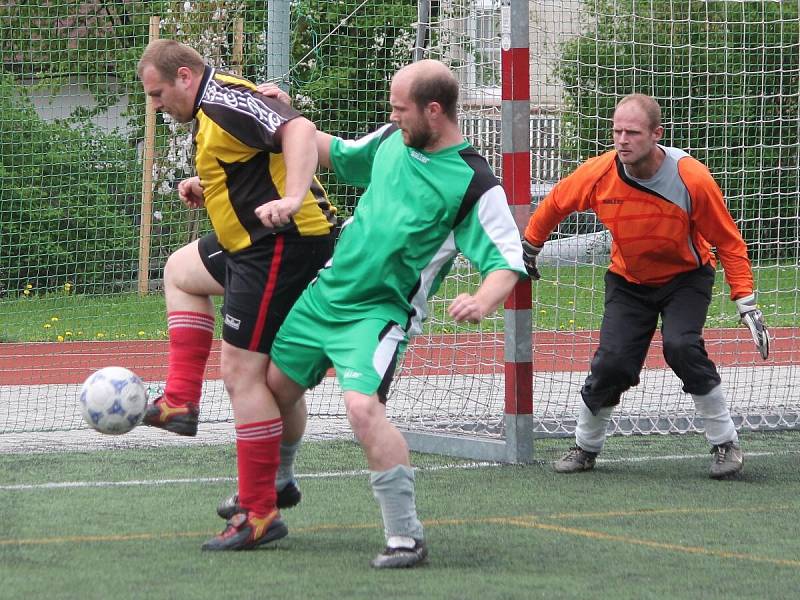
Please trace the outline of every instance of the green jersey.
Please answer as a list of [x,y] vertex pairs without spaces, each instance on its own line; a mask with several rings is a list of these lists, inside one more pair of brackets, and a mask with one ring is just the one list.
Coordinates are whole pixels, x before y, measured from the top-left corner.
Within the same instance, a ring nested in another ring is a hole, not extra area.
[[330,150],[331,162],[339,181],[366,188],[352,217],[346,221],[332,258],[307,291],[308,299],[326,313],[346,320],[375,317],[394,321],[411,334],[418,333],[427,314],[427,300],[436,290],[460,250],[484,275],[503,268],[525,274],[519,233],[508,206],[505,194],[484,158],[466,142],[431,153],[405,146],[400,129],[389,124],[356,142],[334,138]]

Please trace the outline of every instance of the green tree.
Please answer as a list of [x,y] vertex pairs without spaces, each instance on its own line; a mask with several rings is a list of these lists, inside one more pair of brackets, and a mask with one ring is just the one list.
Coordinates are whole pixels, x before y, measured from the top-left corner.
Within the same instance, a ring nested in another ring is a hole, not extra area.
[[563,150],[571,166],[610,147],[610,120],[615,103],[625,94],[639,92],[653,95],[662,105],[666,128],[665,143],[685,149],[709,167],[725,193],[730,208],[754,254],[761,259],[793,259],[797,257],[800,149],[796,141],[800,124],[800,80],[800,27],[797,3],[651,0],[585,0],[586,26],[584,34],[564,44],[558,73],[564,84],[567,107],[564,126]]
[[[39,288],[60,285],[62,278],[92,286],[118,285],[121,271],[110,267],[83,274],[93,252],[106,255],[134,280],[133,260],[136,255],[142,166],[134,151],[144,138],[144,97],[135,67],[147,40],[151,15],[162,17],[161,37],[176,38],[197,48],[213,64],[226,70],[231,64],[234,18],[244,21],[243,75],[255,81],[263,81],[266,70],[267,1],[261,0],[64,0],[50,3],[10,2],[0,4],[0,74],[4,73],[0,120],[0,142],[5,152],[0,164],[3,183],[0,228],[12,245],[3,249],[17,264],[3,267],[3,285],[7,291],[32,282]],[[289,80],[299,108],[324,131],[350,138],[363,135],[388,120],[388,83],[395,70],[410,59],[416,1],[378,2],[298,0],[291,2],[292,30]],[[158,116],[156,130],[157,184],[152,207],[162,218],[152,224],[151,277],[158,278],[167,255],[191,235],[209,226],[181,206],[172,192],[175,183],[191,171],[190,138]],[[92,107],[80,107],[54,124],[41,121],[28,101],[22,79],[57,91],[67,82],[79,81],[96,99]],[[112,134],[101,133],[90,123],[124,96],[128,98],[127,126]],[[332,200],[345,211],[354,203],[357,191],[325,178]],[[109,163],[114,168],[92,166]]]
[[[316,124],[319,130],[348,139],[359,138],[389,121],[389,83],[396,70],[410,61],[414,38],[413,24],[417,15],[417,3],[413,0],[381,0],[369,3],[369,10],[356,10],[360,4],[352,0],[340,2],[326,2],[319,0],[300,0],[292,4],[292,46],[290,82],[296,105]],[[323,174],[322,179],[334,203],[346,212],[352,209],[359,191],[340,184],[334,178]]]

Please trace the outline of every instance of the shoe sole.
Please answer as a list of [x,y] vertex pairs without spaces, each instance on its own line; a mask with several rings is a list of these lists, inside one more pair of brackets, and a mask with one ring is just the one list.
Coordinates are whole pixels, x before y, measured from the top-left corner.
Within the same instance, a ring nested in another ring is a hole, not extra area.
[[720,480],[733,479],[737,479],[743,472],[743,464],[737,470],[730,471],[723,473],[710,473],[709,476],[711,479]]
[[155,424],[142,421],[144,425],[164,430],[168,432],[187,437],[195,437],[197,433],[197,426],[191,427],[175,426],[164,424]]
[[198,429],[198,420],[194,418],[179,416],[173,418],[165,422],[161,422],[156,414],[151,421],[146,414],[141,424],[148,426],[161,429],[179,435],[189,437],[195,437]]
[[255,549],[288,536],[288,527],[282,521],[269,529],[264,536],[252,543],[236,547],[230,547],[210,545],[207,543],[202,546],[200,550],[207,551],[238,551]]
[[572,468],[565,468],[561,467],[561,468],[554,464],[553,466],[553,470],[558,473],[564,474],[573,473],[584,472],[593,470],[595,465],[592,465],[588,467]]
[[420,554],[410,554],[393,556],[387,557],[383,562],[378,558],[374,559],[370,564],[373,568],[382,569],[396,569],[411,568],[425,563],[428,555],[427,547]]

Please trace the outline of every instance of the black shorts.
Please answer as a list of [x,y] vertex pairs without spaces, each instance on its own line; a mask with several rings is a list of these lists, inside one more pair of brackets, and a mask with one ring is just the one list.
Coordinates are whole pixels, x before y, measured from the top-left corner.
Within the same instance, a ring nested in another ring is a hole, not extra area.
[[198,247],[201,259],[207,270],[220,286],[225,286],[226,256],[219,244],[216,234],[212,232],[199,239],[198,243]]
[[[232,254],[222,250],[224,260],[224,298],[221,310],[223,321],[222,340],[236,347],[269,355],[277,331],[294,303],[308,284],[329,259],[333,249],[334,239],[332,235],[300,238],[280,234],[262,239],[253,246]],[[200,243],[202,260],[217,281],[218,261],[217,254],[207,251],[214,245],[204,237]]]

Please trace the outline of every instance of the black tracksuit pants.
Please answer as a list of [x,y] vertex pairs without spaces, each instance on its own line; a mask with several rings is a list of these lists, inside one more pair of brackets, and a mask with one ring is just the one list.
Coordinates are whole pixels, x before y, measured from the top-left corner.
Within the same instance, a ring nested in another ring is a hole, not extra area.
[[718,371],[706,352],[702,333],[710,303],[715,271],[709,264],[679,275],[663,286],[655,287],[633,284],[616,274],[607,271],[605,278],[605,305],[598,348],[593,357],[590,372],[581,391],[584,402],[595,415],[600,408],[618,405],[622,392],[639,383],[639,377],[660,316],[662,323],[663,354],[667,363],[683,383],[683,392],[702,395],[709,392],[721,382]]

